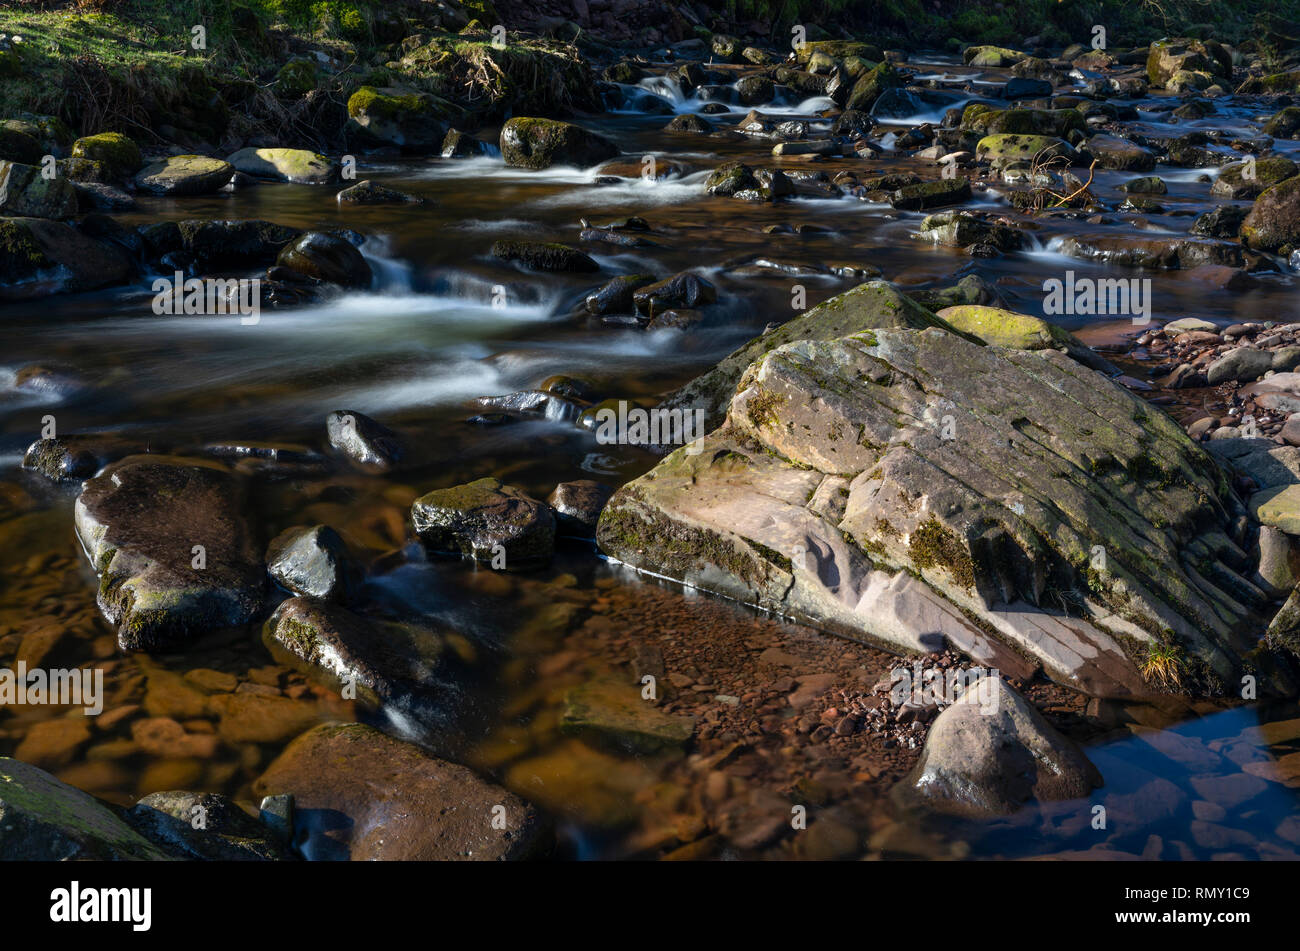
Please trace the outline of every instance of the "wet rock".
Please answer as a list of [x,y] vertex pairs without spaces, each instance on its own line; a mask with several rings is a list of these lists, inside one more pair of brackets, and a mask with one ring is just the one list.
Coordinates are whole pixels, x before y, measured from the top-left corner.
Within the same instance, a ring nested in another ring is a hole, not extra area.
[[775,91],[775,85],[771,78],[760,74],[745,76],[737,82],[737,89],[741,104],[748,106],[761,105],[772,101]]
[[917,238],[952,247],[964,248],[976,244],[987,244],[1004,251],[1018,250],[1023,244],[1023,236],[1018,230],[965,211],[946,211],[927,216],[922,222]]
[[937,811],[975,817],[1012,814],[1030,800],[1048,801],[1084,798],[1103,783],[1101,775],[1075,743],[1060,734],[1031,706],[1001,679],[994,676],[967,687],[961,698],[940,713],[930,728],[918,765],[896,788],[896,797],[920,802]]
[[542,416],[548,419],[574,421],[579,415],[582,408],[569,399],[554,393],[537,390],[529,390],[498,396],[480,397],[474,402],[482,407],[504,411],[511,414],[525,414]]
[[327,436],[331,446],[364,465],[385,469],[389,468],[404,459],[405,451],[401,439],[391,430],[366,415],[350,410],[339,410],[329,414],[326,419]]
[[266,826],[246,813],[233,801],[222,795],[179,791],[150,793],[125,812],[124,818],[139,834],[176,858],[218,861],[271,861],[286,857]]
[[1300,245],[1300,176],[1295,176],[1264,190],[1258,197],[1240,227],[1241,238],[1251,249],[1263,251],[1277,251],[1286,246]]
[[1263,129],[1264,134],[1271,136],[1277,139],[1295,139],[1300,131],[1300,106],[1287,106],[1268,120]]
[[1209,365],[1206,371],[1207,378],[1210,385],[1217,385],[1226,381],[1250,382],[1260,377],[1271,368],[1273,355],[1268,351],[1251,348],[1238,348],[1228,352]]
[[1146,176],[1130,180],[1122,185],[1120,189],[1129,194],[1155,194],[1162,195],[1167,193],[1167,187],[1163,179],[1156,176]]
[[336,198],[339,204],[360,204],[364,205],[385,204],[424,204],[424,199],[380,185],[368,180],[363,180],[338,192]]
[[844,109],[868,112],[886,90],[905,86],[905,79],[892,63],[882,62],[857,79],[844,102]]
[[463,670],[466,658],[453,648],[466,645],[462,638],[452,645],[447,636],[419,625],[363,616],[335,605],[296,596],[282,603],[263,627],[263,639],[273,655],[311,675],[322,675],[332,688],[350,687],[356,697],[376,708],[387,707],[413,719],[425,729],[447,729],[459,690],[452,676]]
[[322,185],[335,183],[339,177],[339,166],[326,156],[308,150],[284,148],[263,148],[250,147],[236,151],[226,159],[239,172],[258,178],[301,184]]
[[1132,142],[1115,136],[1103,135],[1094,135],[1086,142],[1086,148],[1098,161],[1099,167],[1124,171],[1148,171],[1154,169],[1156,164],[1156,156],[1151,152]]
[[692,737],[695,727],[695,718],[667,714],[657,709],[652,701],[643,700],[640,687],[609,681],[595,681],[571,690],[566,696],[560,719],[560,732],[593,738],[627,752],[642,754],[683,747]]
[[41,861],[92,860],[107,861],[164,859],[165,855],[125,823],[108,807],[91,796],[60,781],[40,769],[14,759],[0,757],[0,861]]
[[46,179],[38,166],[18,164],[10,161],[0,161],[0,214],[9,217],[22,218],[65,219],[76,215],[78,206],[77,192],[71,183],[61,178]]
[[705,314],[698,310],[678,308],[658,312],[646,325],[646,330],[672,329],[682,331],[689,330],[703,324],[706,319]]
[[1005,48],[988,45],[967,47],[963,53],[963,59],[966,65],[977,67],[1011,67],[1028,57],[1027,53]]
[[1189,233],[1194,235],[1224,239],[1236,239],[1241,225],[1250,209],[1229,205],[1223,205],[1199,216],[1193,223]]
[[904,186],[890,194],[890,203],[894,208],[904,210],[921,210],[964,202],[971,198],[970,182],[964,178],[954,178]]
[[343,603],[348,600],[357,580],[357,569],[350,557],[346,544],[335,530],[325,524],[312,527],[296,527],[287,529],[272,540],[267,551],[267,569],[273,580],[291,592],[320,600]]
[[186,196],[212,194],[224,187],[231,179],[235,171],[233,166],[221,160],[198,155],[175,155],[153,162],[140,171],[134,180],[137,189],[151,194],[169,196]]
[[500,135],[500,148],[503,159],[507,165],[535,169],[545,169],[557,164],[586,168],[617,156],[620,150],[610,139],[573,124],[551,119],[517,117],[506,121]]
[[580,250],[564,244],[520,241],[496,241],[491,248],[492,256],[501,260],[517,262],[534,271],[581,273],[596,272],[601,268],[592,258]]
[[294,741],[253,785],[258,795],[288,793],[294,797],[294,847],[308,859],[395,860],[508,860],[528,858],[547,848],[550,833],[534,807],[509,792],[486,782],[463,767],[425,755],[419,749],[359,724],[318,727]]
[[648,317],[654,317],[664,311],[675,308],[694,308],[715,303],[717,299],[716,287],[708,281],[690,272],[681,272],[668,279],[643,286],[634,291],[633,298],[637,310]]
[[301,233],[295,229],[258,219],[209,220],[205,219],[192,219],[176,222],[162,222],[143,227],[139,233],[151,254],[159,258],[171,252],[180,251],[191,257],[200,271],[259,265],[271,263],[285,246]]
[[1211,194],[1236,200],[1254,199],[1264,190],[1300,173],[1300,168],[1291,160],[1280,156],[1258,159],[1253,157],[1245,162],[1225,165],[1211,188]]
[[77,159],[88,159],[103,163],[114,181],[124,181],[140,170],[144,164],[140,150],[136,143],[128,137],[119,133],[107,132],[80,138],[72,144],[71,157]]
[[1023,77],[1017,77],[1007,81],[1002,90],[1003,97],[1010,100],[1023,99],[1045,98],[1052,94],[1053,87],[1051,83],[1043,79]]
[[1062,139],[1050,136],[1021,134],[995,134],[983,136],[976,145],[976,159],[989,161],[995,169],[1017,162],[1029,162],[1061,155],[1073,164],[1077,163],[1078,157],[1075,149]]
[[665,126],[665,130],[673,132],[708,133],[713,131],[712,123],[698,115],[686,113],[677,116]]
[[1232,71],[1231,58],[1220,44],[1207,41],[1177,38],[1151,42],[1146,66],[1147,77],[1152,86],[1169,88],[1174,91],[1186,87],[1176,83],[1171,84],[1180,74],[1199,73],[1205,78],[1201,89],[1209,85],[1214,76],[1229,76]]
[[[884,640],[911,650],[935,650],[936,633],[975,657],[1024,650],[1060,682],[1102,696],[1150,693],[1126,645],[1168,628],[1184,651],[1227,682],[1242,668],[1232,633],[1268,601],[1243,573],[1252,571],[1231,540],[1239,514],[1220,469],[1167,416],[1149,411],[1140,399],[1054,350],[1022,351],[978,346],[953,332],[879,329],[824,343],[790,336],[754,341],[755,360],[731,388],[726,424],[702,439],[697,454],[676,453],[614,494],[601,516],[597,537],[602,550],[626,563],[834,631]],[[694,383],[666,403],[707,407],[710,389]],[[1098,544],[1107,552],[1106,572],[1088,572],[1085,554]],[[1049,589],[1081,592],[1068,614],[1047,593]],[[842,315],[833,324],[837,336],[855,329]],[[976,629],[953,605],[988,625]],[[823,313],[845,312],[837,299]]]
[[1119,235],[1114,236],[1099,235],[1086,237],[1070,236],[1064,239],[1061,246],[1061,253],[1078,259],[1100,261],[1135,268],[1170,269],[1189,269],[1208,264],[1239,268],[1244,266],[1245,260],[1241,247],[1230,242],[1196,238],[1174,238]]
[[72,436],[43,438],[32,443],[24,454],[23,467],[40,473],[50,479],[62,482],[82,481],[92,476],[108,463],[132,454],[148,451],[145,446],[131,439],[109,435],[70,435]]
[[1269,782],[1258,777],[1241,773],[1222,776],[1193,776],[1190,781],[1193,788],[1202,799],[1218,804],[1229,810],[1237,809],[1268,790]]
[[491,563],[502,557],[506,568],[513,568],[550,560],[554,549],[555,515],[548,506],[531,498],[520,490],[490,477],[463,485],[433,491],[417,499],[412,507],[412,519],[416,532],[428,548],[441,552],[460,552],[478,561]]
[[431,150],[438,147],[447,129],[438,101],[432,95],[389,87],[362,86],[347,100],[348,127],[363,138],[381,143],[417,151]]
[[463,158],[490,154],[491,150],[487,144],[453,128],[448,130],[442,142],[441,151],[442,158]]
[[614,490],[610,487],[594,480],[578,480],[558,484],[546,501],[556,514],[558,535],[564,536],[593,539],[600,513]]
[[369,264],[353,244],[339,236],[322,232],[309,232],[302,235],[283,248],[276,260],[278,266],[314,279],[347,287],[368,287],[373,277]]
[[197,460],[158,456],[131,456],[107,466],[99,475],[85,483],[75,505],[75,527],[84,551],[99,576],[97,602],[106,619],[118,626],[118,642],[124,650],[154,650],[186,642],[212,630],[238,626],[250,620],[262,607],[266,577],[250,529],[242,517],[243,487],[239,480],[222,466]]
[[634,293],[639,289],[654,282],[653,274],[634,274],[615,277],[586,298],[585,307],[588,313],[597,316],[632,313],[634,309]]

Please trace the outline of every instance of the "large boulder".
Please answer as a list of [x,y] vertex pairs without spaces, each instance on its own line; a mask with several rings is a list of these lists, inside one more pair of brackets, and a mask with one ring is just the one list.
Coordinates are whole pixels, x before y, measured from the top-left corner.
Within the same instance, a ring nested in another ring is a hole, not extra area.
[[[1168,639],[1183,658],[1186,680],[1213,692],[1238,678],[1268,598],[1246,578],[1255,570],[1233,539],[1242,508],[1217,465],[1168,417],[1052,348],[1033,352],[981,346],[951,331],[881,329],[830,340],[757,341],[756,359],[736,386],[724,424],[687,451],[679,450],[616,493],[602,512],[597,535],[602,550],[625,563],[831,630],[913,651],[933,650],[946,641],[979,661],[1008,671],[1030,657],[1055,679],[1093,694],[1122,696],[1154,691],[1138,671],[1144,655]],[[722,386],[699,387],[703,406]]]
[[919,802],[937,811],[976,818],[1012,814],[1030,800],[1046,801],[1084,798],[1103,783],[1101,775],[1075,743],[1063,736],[998,676],[988,676],[967,686],[957,701],[943,710],[931,726],[917,766],[895,788],[895,796],[906,802]]
[[127,282],[136,270],[128,254],[115,244],[90,237],[66,223],[37,218],[0,218],[0,299],[17,299],[43,296],[60,291],[82,291]]
[[1153,87],[1164,87],[1180,73],[1202,73],[1208,81],[1213,77],[1228,77],[1232,71],[1231,55],[1219,44],[1214,42],[1176,38],[1155,41],[1150,44],[1146,67],[1148,80]]
[[1300,176],[1295,176],[1265,190],[1259,195],[1240,228],[1241,239],[1252,249],[1263,251],[1277,251],[1285,247],[1300,246]]
[[339,166],[326,156],[308,150],[284,148],[262,148],[248,147],[237,151],[229,156],[227,160],[236,170],[255,177],[301,184],[332,184],[339,179]]
[[75,505],[75,527],[83,549],[99,577],[98,604],[107,619],[118,626],[118,642],[124,650],[157,650],[190,640],[209,631],[245,624],[260,611],[264,599],[265,570],[251,530],[242,517],[243,486],[238,478],[223,466],[201,460],[161,456],[127,456],[85,483]]
[[432,151],[439,146],[448,128],[437,100],[429,94],[384,87],[361,86],[348,100],[349,128],[364,138],[386,144],[417,151]]
[[0,160],[0,215],[11,217],[28,217],[52,219],[66,219],[76,214],[78,209],[77,192],[70,181],[58,177],[47,179],[42,175],[39,167]]
[[196,155],[177,155],[167,157],[148,165],[136,176],[135,183],[139,190],[158,195],[177,196],[210,194],[219,190],[229,183],[236,169],[230,164],[219,159]]
[[161,859],[167,856],[132,829],[107,806],[86,793],[64,783],[40,769],[12,758],[0,758],[0,861],[41,861],[94,860],[107,861]]
[[535,169],[544,169],[556,165],[587,167],[599,164],[620,154],[619,147],[606,137],[573,124],[552,119],[517,117],[506,122],[501,131],[499,142],[502,157],[507,165]]
[[1264,190],[1297,175],[1300,171],[1296,163],[1282,156],[1276,156],[1257,159],[1253,157],[1245,161],[1224,166],[1211,188],[1211,194],[1236,200],[1254,199]]
[[295,740],[253,785],[257,795],[291,794],[294,802],[294,840],[304,857],[316,860],[464,860],[493,861],[529,858],[543,851],[550,841],[547,826],[535,808],[509,791],[486,782],[462,766],[428,756],[419,749],[360,724],[317,727]]

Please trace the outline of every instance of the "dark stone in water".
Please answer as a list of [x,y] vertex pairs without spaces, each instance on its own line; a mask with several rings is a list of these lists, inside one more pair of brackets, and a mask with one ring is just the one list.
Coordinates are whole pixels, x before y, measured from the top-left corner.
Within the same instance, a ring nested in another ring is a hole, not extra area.
[[558,484],[547,500],[556,513],[559,535],[594,540],[596,525],[601,511],[613,492],[611,487],[593,480],[578,480]]
[[177,858],[220,861],[268,861],[287,858],[269,828],[243,811],[233,800],[221,795],[206,793],[172,791],[152,793],[127,810],[124,817],[140,834]]
[[492,245],[491,254],[500,260],[517,261],[532,270],[554,272],[594,272],[600,269],[598,264],[582,251],[564,244],[516,241],[498,241]]
[[710,282],[690,272],[682,272],[668,279],[640,288],[633,295],[635,305],[639,312],[649,317],[673,308],[694,308],[714,303],[718,300],[716,288]]
[[297,596],[282,603],[263,627],[263,641],[277,654],[306,673],[323,676],[330,686],[354,689],[356,697],[376,707],[386,705],[414,719],[427,729],[447,727],[459,692],[450,674],[462,672],[466,662],[473,658],[473,650],[460,635],[444,635],[423,626],[363,616],[341,606]]
[[75,505],[75,528],[87,555],[100,577],[98,603],[107,620],[118,625],[118,641],[123,650],[154,650],[186,642],[206,632],[245,624],[261,610],[265,589],[264,569],[250,529],[242,518],[243,484],[232,472],[216,463],[168,456],[130,456],[110,465],[86,483]]
[[396,433],[366,415],[350,410],[341,410],[328,414],[326,421],[328,439],[332,446],[364,465],[387,469],[404,458],[404,447]]
[[621,275],[614,278],[586,298],[585,305],[587,312],[595,316],[600,316],[617,313],[624,314],[631,313],[634,308],[634,295],[637,290],[653,282],[653,275],[643,274]]
[[532,857],[548,848],[551,832],[535,808],[510,792],[486,782],[462,766],[428,756],[419,749],[361,724],[319,726],[295,740],[254,784],[255,794],[290,793],[294,798],[294,839],[305,858],[343,860],[512,860]]
[[554,548],[555,516],[549,507],[512,486],[505,485],[493,478],[484,478],[471,483],[431,492],[416,500],[412,507],[412,519],[417,534],[430,550],[446,553],[458,551],[481,562],[492,563],[499,558],[498,566],[511,569],[550,560]]
[[92,476],[108,463],[132,454],[148,452],[147,448],[134,440],[110,435],[74,435],[66,437],[38,439],[31,444],[24,455],[23,466],[56,481],[80,481]]
[[266,555],[268,572],[277,583],[293,593],[325,601],[344,603],[348,601],[356,582],[358,573],[344,541],[333,528],[326,525],[295,527],[284,530],[270,544]]
[[377,184],[369,180],[363,180],[338,192],[336,198],[339,204],[425,204],[424,199]]
[[345,238],[321,232],[308,232],[285,247],[276,259],[278,265],[319,280],[344,286],[369,286],[373,277],[369,264],[353,244]]

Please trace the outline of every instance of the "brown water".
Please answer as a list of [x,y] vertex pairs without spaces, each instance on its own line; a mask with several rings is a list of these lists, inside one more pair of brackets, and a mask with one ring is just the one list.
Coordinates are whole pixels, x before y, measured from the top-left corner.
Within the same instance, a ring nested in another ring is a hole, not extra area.
[[[627,112],[591,119],[633,156],[680,163],[687,174],[656,183],[596,184],[593,170],[516,171],[490,158],[362,164],[361,175],[434,200],[424,207],[340,208],[330,190],[267,184],[218,198],[144,199],[125,225],[175,218],[263,218],[300,227],[350,227],[369,237],[363,248],[378,276],[373,290],[241,325],[237,318],[155,317],[146,282],[119,292],[63,297],[0,307],[6,347],[0,360],[0,665],[102,667],[109,701],[98,719],[54,707],[0,707],[0,752],[30,759],[77,786],[124,805],[156,789],[208,789],[251,800],[251,784],[290,739],[318,721],[363,718],[400,733],[408,725],[338,699],[336,692],[274,662],[253,628],[215,635],[173,656],[122,655],[94,603],[94,578],[71,531],[74,488],[56,487],[18,468],[22,452],[52,414],[61,433],[120,431],[163,445],[197,446],[212,441],[324,443],[324,414],[345,407],[376,417],[405,435],[412,458],[390,477],[341,473],[261,484],[252,501],[265,539],[291,524],[329,522],[372,567],[364,593],[367,611],[425,618],[463,633],[475,650],[476,675],[464,684],[457,731],[423,740],[483,770],[558,818],[563,857],[699,857],[1020,856],[1107,848],[1160,858],[1294,856],[1300,731],[1296,710],[1175,704],[1165,709],[1106,707],[1104,719],[1084,719],[1084,700],[1043,684],[1026,688],[1068,730],[1087,742],[1108,783],[1093,798],[982,825],[938,823],[896,813],[886,792],[915,762],[916,752],[866,735],[813,739],[826,708],[869,689],[895,661],[886,655],[631,573],[574,544],[546,572],[506,575],[424,558],[412,543],[408,506],[422,492],[491,474],[544,498],[557,482],[583,477],[620,482],[650,468],[655,457],[631,447],[601,445],[569,422],[540,420],[488,428],[466,424],[475,397],[532,388],[556,372],[584,378],[602,395],[655,395],[688,380],[770,323],[791,317],[792,284],[804,285],[809,307],[854,285],[857,280],[740,268],[758,258],[790,265],[870,265],[905,287],[947,286],[971,272],[993,281],[1014,308],[1041,315],[1043,279],[1127,272],[1063,258],[1054,249],[1065,234],[1115,234],[1115,228],[1055,217],[1032,223],[1038,250],[981,260],[910,237],[921,216],[851,199],[801,198],[769,206],[704,196],[703,176],[727,157],[774,165],[767,144],[661,132],[668,118]],[[698,720],[690,753],[635,754],[563,733],[559,724],[568,692],[594,682],[636,683],[639,668],[656,664],[677,676],[660,709]],[[595,326],[576,314],[584,294],[616,273],[668,274],[693,267],[719,286],[718,327],[682,334]],[[587,247],[603,268],[599,276],[536,275],[499,265],[487,256],[494,239],[577,241],[580,217],[600,222],[636,214],[650,221],[656,248]],[[1294,274],[1265,275],[1249,295],[1206,289],[1173,272],[1152,273],[1154,318],[1296,319]],[[1202,170],[1162,168],[1165,214],[1111,216],[1153,233],[1183,233],[1210,202]],[[869,174],[934,169],[888,153],[879,160],[777,160],[785,168]],[[984,75],[937,61],[919,68],[957,104],[982,93]],[[1263,790],[1218,814],[1204,780],[1243,772],[1264,778]],[[29,391],[4,376],[32,363],[65,367],[82,389]],[[1255,134],[1259,116],[1220,99],[1220,115],[1178,127]],[[1168,134],[1167,101],[1137,103],[1150,134]],[[1125,173],[1099,172],[1093,191],[1116,207]],[[977,189],[972,206],[1011,211],[998,189]],[[765,108],[765,113],[815,119],[819,102]],[[818,225],[829,230],[770,236],[762,228],[779,223]],[[809,808],[808,830],[790,830],[791,805]],[[1092,804],[1106,804],[1110,825],[1092,829]],[[1144,730],[1188,740],[1154,749]],[[1206,815],[1232,835],[1190,826]],[[498,284],[506,288],[505,307],[491,304]]]

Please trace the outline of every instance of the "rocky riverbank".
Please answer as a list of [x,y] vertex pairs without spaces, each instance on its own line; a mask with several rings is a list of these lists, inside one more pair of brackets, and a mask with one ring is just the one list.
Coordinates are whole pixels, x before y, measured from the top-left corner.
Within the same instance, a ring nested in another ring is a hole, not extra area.
[[[653,24],[637,2],[510,8],[450,1],[334,7],[311,28],[254,3],[207,27],[208,44],[177,55],[131,4],[88,17],[63,9],[0,16],[0,318],[15,329],[0,408],[0,660],[32,670],[64,667],[103,676],[102,704],[0,704],[0,855],[6,858],[431,859],[992,856],[1293,857],[1296,839],[1294,702],[1300,670],[1300,325],[1287,310],[1300,257],[1300,29],[1277,17],[1086,47],[1051,13],[1034,32],[1011,30],[1008,11],[957,38],[937,36],[937,14],[881,10],[872,30],[822,23],[787,48],[775,22],[683,3]],[[1100,803],[1117,822],[1094,837],[1087,816]]]

